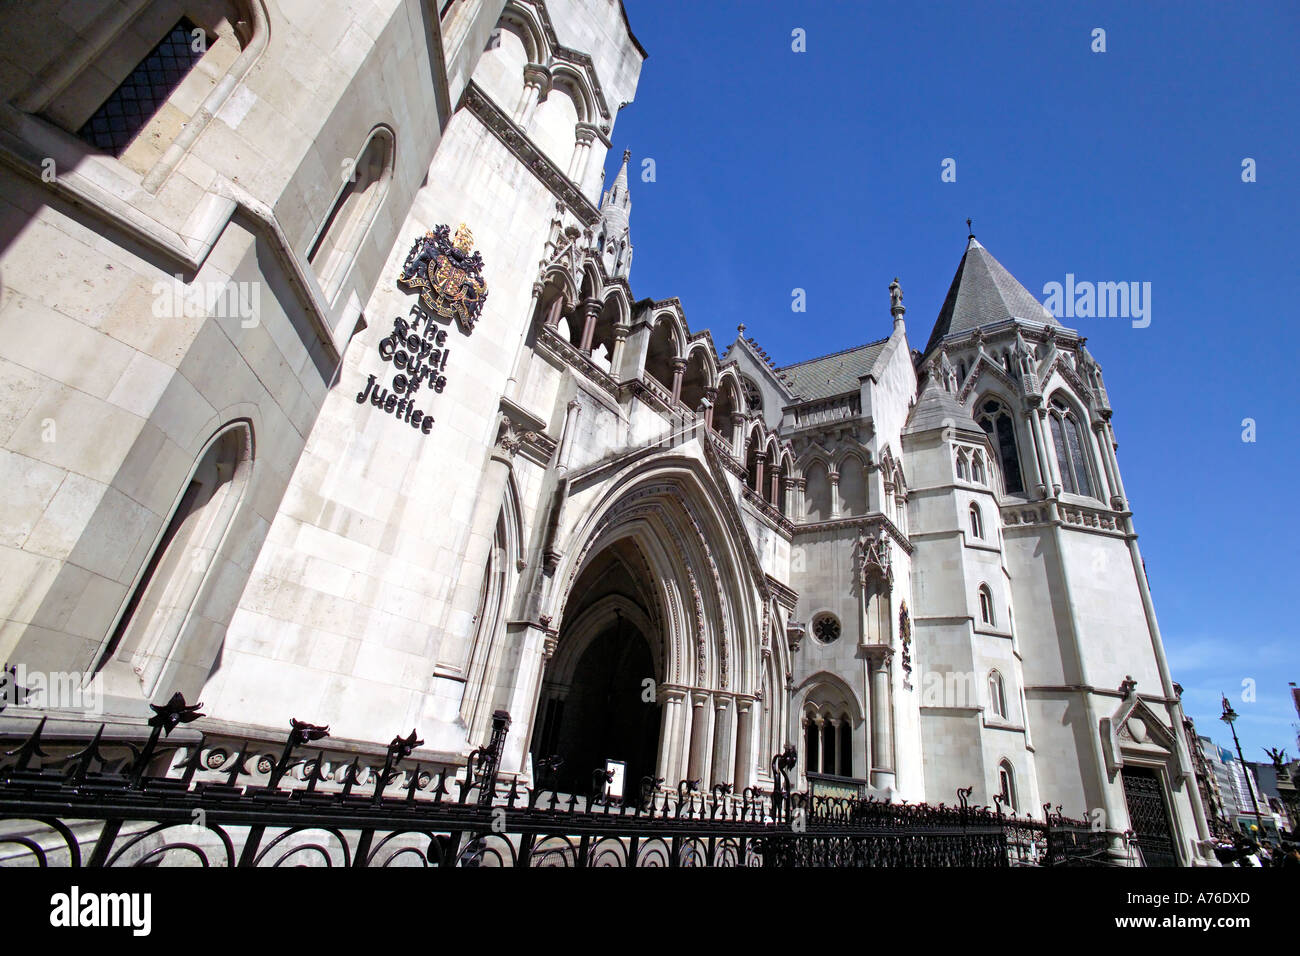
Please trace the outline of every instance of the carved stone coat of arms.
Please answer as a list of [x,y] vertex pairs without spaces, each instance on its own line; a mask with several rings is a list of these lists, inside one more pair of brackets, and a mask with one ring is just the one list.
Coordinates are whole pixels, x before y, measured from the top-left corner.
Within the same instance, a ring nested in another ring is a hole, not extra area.
[[473,251],[473,234],[462,222],[452,238],[448,225],[438,225],[415,242],[404,264],[398,284],[419,294],[421,304],[442,317],[455,318],[465,334],[472,332],[487,297],[487,285],[482,275],[483,261],[479,251]]

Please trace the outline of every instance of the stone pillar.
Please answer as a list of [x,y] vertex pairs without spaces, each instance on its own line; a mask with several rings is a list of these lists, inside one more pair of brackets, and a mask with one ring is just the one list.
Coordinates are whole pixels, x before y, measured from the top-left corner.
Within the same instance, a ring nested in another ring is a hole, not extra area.
[[632,326],[619,322],[614,325],[614,346],[611,358],[611,373],[615,381],[623,381],[621,367],[627,339]]
[[601,303],[598,299],[588,298],[582,302],[580,313],[583,329],[580,347],[582,351],[590,354],[592,350],[592,344]]
[[796,491],[794,503],[790,505],[793,516],[796,516],[802,519],[806,512],[805,492],[806,488],[806,479],[800,477],[795,480],[795,487]]
[[755,458],[756,463],[755,480],[755,485],[754,489],[760,498],[763,497],[763,491],[766,457],[766,452],[757,452]]
[[786,494],[785,507],[781,512],[785,517],[789,518],[798,513],[795,507],[796,498],[798,487],[798,480],[787,475],[783,480]]
[[581,412],[581,402],[576,398],[567,403],[565,420],[561,437],[561,446],[558,450],[557,467],[561,474],[567,471],[571,461],[574,438],[577,422]]
[[686,695],[683,690],[675,688],[661,690],[661,733],[656,776],[663,778],[667,787],[675,787],[682,777],[680,768],[681,738],[683,730],[683,705]]
[[778,505],[781,477],[779,466],[774,466],[771,472],[770,479],[770,495],[769,502],[774,506]]
[[831,510],[831,519],[838,518],[840,514],[839,473],[833,470],[828,472],[828,478],[830,486]]
[[548,311],[545,321],[545,325],[552,329],[556,328],[561,317],[562,311],[565,303],[563,295],[559,295],[552,303]]
[[1048,411],[1044,406],[1036,409],[1038,421],[1038,435],[1043,447],[1048,469],[1049,483],[1053,496],[1060,496],[1063,487],[1061,478],[1059,473],[1054,444],[1048,419]]
[[734,742],[731,731],[731,700],[724,695],[716,695],[714,701],[713,752],[712,762],[711,785],[734,782],[729,778],[735,765],[735,757]]
[[[1028,462],[1022,462],[1022,476],[1024,480],[1026,493],[1032,487],[1037,486],[1040,497],[1046,496],[1047,483],[1043,476],[1042,447],[1036,427],[1036,415],[1033,407],[1025,410],[1023,416],[1025,428],[1028,433],[1033,450],[1033,454]],[[1029,474],[1026,464],[1032,464],[1033,474]]]
[[1122,482],[1115,453],[1115,444],[1112,427],[1109,421],[1105,419],[1095,431],[1103,462],[1107,470],[1111,495],[1111,506],[1121,510],[1127,510],[1126,496]]
[[733,455],[738,459],[743,462],[745,457],[744,438],[743,428],[745,420],[743,413],[737,412],[733,412],[731,422],[733,431],[732,438],[732,445]]
[[682,384],[684,373],[687,363],[685,359],[681,358],[673,358],[670,363],[673,371],[672,396],[672,402],[675,404],[680,401]]
[[737,699],[736,734],[736,742],[734,772],[734,787],[737,794],[753,783],[752,760],[753,740],[753,713],[754,701],[745,699]]
[[701,787],[707,779],[710,761],[709,710],[710,694],[705,691],[693,691],[690,696],[692,705],[690,750],[688,764],[687,779],[701,781]]
[[705,408],[704,417],[705,423],[705,427],[711,429],[713,421],[714,408],[717,398],[717,388],[711,386],[704,389],[705,398],[708,403]]
[[892,701],[890,673],[891,648],[877,648],[871,648],[872,679],[872,692],[871,696],[873,743],[873,765],[871,769],[871,781],[873,785],[882,788],[893,785],[894,779],[894,770]]
[[524,66],[524,86],[513,116],[514,121],[522,127],[527,127],[538,103],[551,90],[551,77],[547,68],[539,64],[529,63]]
[[589,161],[592,144],[598,132],[597,127],[586,123],[578,123],[575,128],[576,136],[574,151],[569,170],[569,178],[580,187],[585,177],[586,169]]

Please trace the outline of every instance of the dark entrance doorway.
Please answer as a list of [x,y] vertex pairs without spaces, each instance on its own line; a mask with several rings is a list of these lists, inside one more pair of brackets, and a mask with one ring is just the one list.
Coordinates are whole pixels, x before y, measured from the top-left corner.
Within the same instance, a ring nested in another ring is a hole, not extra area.
[[1136,842],[1146,867],[1173,867],[1179,865],[1162,781],[1156,770],[1139,767],[1124,767],[1121,774],[1131,826],[1136,834]]
[[557,789],[584,794],[591,792],[593,770],[603,769],[608,758],[626,762],[624,797],[635,800],[643,777],[655,775],[661,709],[655,698],[655,669],[649,645],[641,631],[618,614],[613,625],[604,629],[579,653],[570,675],[547,676],[539,704],[539,722],[532,749],[535,768],[543,758],[557,755],[565,761],[555,778]]

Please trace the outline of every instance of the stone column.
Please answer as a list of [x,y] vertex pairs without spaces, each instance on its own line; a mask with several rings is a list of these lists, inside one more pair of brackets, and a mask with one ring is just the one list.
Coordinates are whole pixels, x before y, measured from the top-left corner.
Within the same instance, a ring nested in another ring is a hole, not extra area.
[[682,706],[686,696],[683,690],[675,688],[666,688],[661,690],[661,733],[656,776],[663,778],[667,787],[675,787],[682,776],[680,769],[680,739],[683,728]]
[[552,329],[556,328],[561,317],[563,309],[565,303],[563,295],[559,295],[552,303],[548,310],[545,325]]
[[1030,480],[1038,489],[1039,497],[1045,497],[1047,492],[1047,485],[1042,458],[1042,443],[1039,437],[1036,425],[1036,413],[1033,407],[1025,410],[1023,417],[1025,426],[1033,448],[1033,454],[1030,462],[1033,468],[1034,475],[1024,474],[1026,492],[1031,487]]
[[736,741],[734,772],[734,786],[737,793],[752,785],[753,779],[752,767],[753,733],[753,711],[754,701],[745,699],[737,699],[736,734]]
[[786,494],[785,507],[782,512],[785,517],[789,518],[798,513],[795,507],[796,498],[798,487],[798,480],[787,475],[783,480]]
[[580,310],[583,329],[580,348],[584,352],[590,354],[592,350],[592,344],[601,303],[598,299],[588,298],[582,302]]
[[759,497],[763,497],[763,489],[765,470],[766,456],[766,452],[758,452],[755,457],[756,465],[754,490]]
[[[1090,474],[1095,473],[1097,477],[1099,486],[1094,489],[1096,497],[1104,502],[1110,500],[1114,495],[1114,484],[1109,461],[1102,449],[1103,440],[1102,436],[1104,423],[1099,420],[1095,420],[1091,423],[1092,443],[1091,447],[1093,460],[1100,463],[1101,467]],[[1087,447],[1088,438],[1083,438],[1084,443]]]
[[708,402],[704,413],[705,427],[711,429],[713,421],[714,408],[717,398],[717,388],[711,386],[704,389],[705,398]]
[[894,770],[892,700],[890,665],[892,650],[886,647],[873,648],[871,650],[872,678],[872,692],[871,696],[873,741],[873,765],[871,771],[871,780],[873,785],[881,788],[892,785],[894,781]]
[[1104,420],[1097,432],[1097,439],[1109,479],[1111,494],[1111,506],[1121,510],[1127,510],[1126,496],[1115,453],[1115,444],[1112,425],[1108,420]]
[[840,514],[839,473],[833,470],[828,472],[828,478],[830,486],[831,510],[831,518],[838,518]]
[[779,466],[774,466],[770,476],[770,496],[769,501],[774,507],[779,503],[779,497],[781,474]]
[[1053,496],[1059,496],[1063,488],[1055,452],[1055,447],[1048,419],[1048,411],[1045,407],[1041,407],[1037,410],[1038,426],[1038,435],[1043,446],[1048,469],[1049,482]]
[[734,782],[728,778],[735,765],[735,756],[734,743],[731,731],[731,700],[723,695],[716,695],[714,701],[713,751],[711,781],[712,785]]
[[673,358],[670,363],[673,371],[672,396],[672,401],[674,405],[680,401],[682,384],[684,373],[687,363],[685,359],[681,358]]
[[619,323],[614,324],[614,345],[611,360],[611,373],[615,381],[623,381],[621,367],[627,339],[631,329],[630,325]]
[[687,778],[691,780],[700,780],[702,787],[707,779],[710,761],[709,710],[710,694],[706,691],[693,691],[691,695],[692,711],[691,718],[692,724]]
[[527,127],[538,103],[551,90],[551,77],[547,68],[539,64],[529,63],[524,66],[524,86],[513,116],[514,121],[522,127]]
[[745,457],[743,425],[744,427],[745,417],[743,413],[733,412],[731,424],[733,429],[732,440],[733,455],[743,462]]
[[586,123],[578,123],[575,128],[576,132],[576,138],[574,151],[569,170],[569,178],[580,187],[584,179],[590,155],[592,144],[598,132],[597,127]]

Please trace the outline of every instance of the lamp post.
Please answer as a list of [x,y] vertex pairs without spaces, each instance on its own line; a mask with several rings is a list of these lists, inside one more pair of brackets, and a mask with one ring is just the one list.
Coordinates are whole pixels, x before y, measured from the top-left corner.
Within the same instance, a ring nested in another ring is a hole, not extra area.
[[1222,695],[1223,712],[1220,719],[1228,725],[1232,733],[1236,749],[1251,798],[1254,811],[1257,821],[1257,827],[1260,839],[1264,838],[1265,832],[1249,769],[1245,761],[1235,729],[1234,723],[1238,715],[1232,708],[1226,696]]

